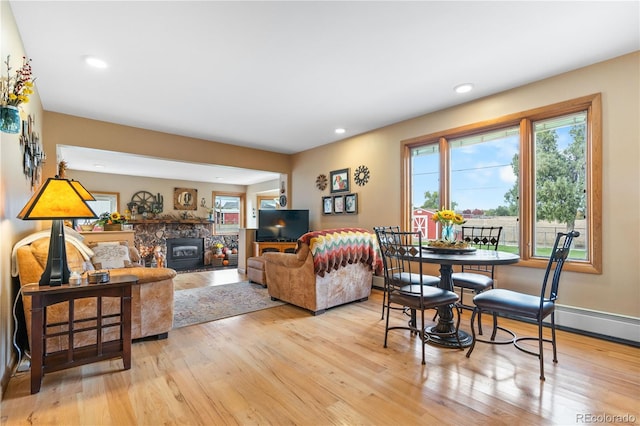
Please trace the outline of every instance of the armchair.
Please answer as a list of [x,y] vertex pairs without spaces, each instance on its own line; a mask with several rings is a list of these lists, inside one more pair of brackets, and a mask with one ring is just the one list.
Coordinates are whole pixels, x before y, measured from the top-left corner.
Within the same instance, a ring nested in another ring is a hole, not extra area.
[[382,264],[375,235],[361,228],[341,228],[307,233],[298,240],[298,246],[295,253],[263,252],[269,294],[273,300],[280,300],[306,309],[317,315],[324,313],[326,309],[354,301],[366,300],[370,296],[373,272],[381,270]]

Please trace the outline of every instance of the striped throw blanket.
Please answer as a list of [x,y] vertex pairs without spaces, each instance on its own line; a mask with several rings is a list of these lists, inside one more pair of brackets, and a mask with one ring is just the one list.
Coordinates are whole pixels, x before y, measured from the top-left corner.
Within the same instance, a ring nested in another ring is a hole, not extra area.
[[299,238],[299,242],[309,245],[314,262],[314,269],[316,274],[322,277],[333,270],[337,270],[339,267],[361,262],[367,264],[376,272],[380,272],[382,268],[382,260],[376,236],[365,229],[359,228],[339,228],[310,232],[305,234]]

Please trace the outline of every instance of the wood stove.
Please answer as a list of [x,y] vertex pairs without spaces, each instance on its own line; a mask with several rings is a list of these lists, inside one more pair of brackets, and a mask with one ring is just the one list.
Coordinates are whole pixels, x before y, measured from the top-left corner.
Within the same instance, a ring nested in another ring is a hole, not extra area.
[[174,238],[166,240],[167,254],[166,259],[167,263],[167,267],[177,270],[196,269],[204,266],[204,238]]

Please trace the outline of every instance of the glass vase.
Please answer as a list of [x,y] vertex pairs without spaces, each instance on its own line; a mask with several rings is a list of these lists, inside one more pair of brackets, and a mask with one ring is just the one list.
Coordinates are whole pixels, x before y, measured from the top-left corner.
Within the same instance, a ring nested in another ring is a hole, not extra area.
[[441,240],[452,244],[456,242],[456,232],[453,224],[445,224],[447,225],[442,225],[441,232]]
[[21,121],[18,107],[9,105],[0,107],[0,131],[6,133],[15,134],[19,133]]

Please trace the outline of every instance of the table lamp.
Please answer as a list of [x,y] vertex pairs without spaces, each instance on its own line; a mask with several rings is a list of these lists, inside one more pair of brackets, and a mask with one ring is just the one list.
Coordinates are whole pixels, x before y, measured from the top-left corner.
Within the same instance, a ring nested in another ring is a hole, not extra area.
[[70,272],[68,268],[67,261],[63,219],[85,219],[98,218],[86,202],[95,199],[79,182],[56,176],[47,180],[31,198],[21,211],[17,217],[24,220],[52,220],[51,235],[47,261],[45,269],[39,281],[39,285],[58,286],[69,283]]

